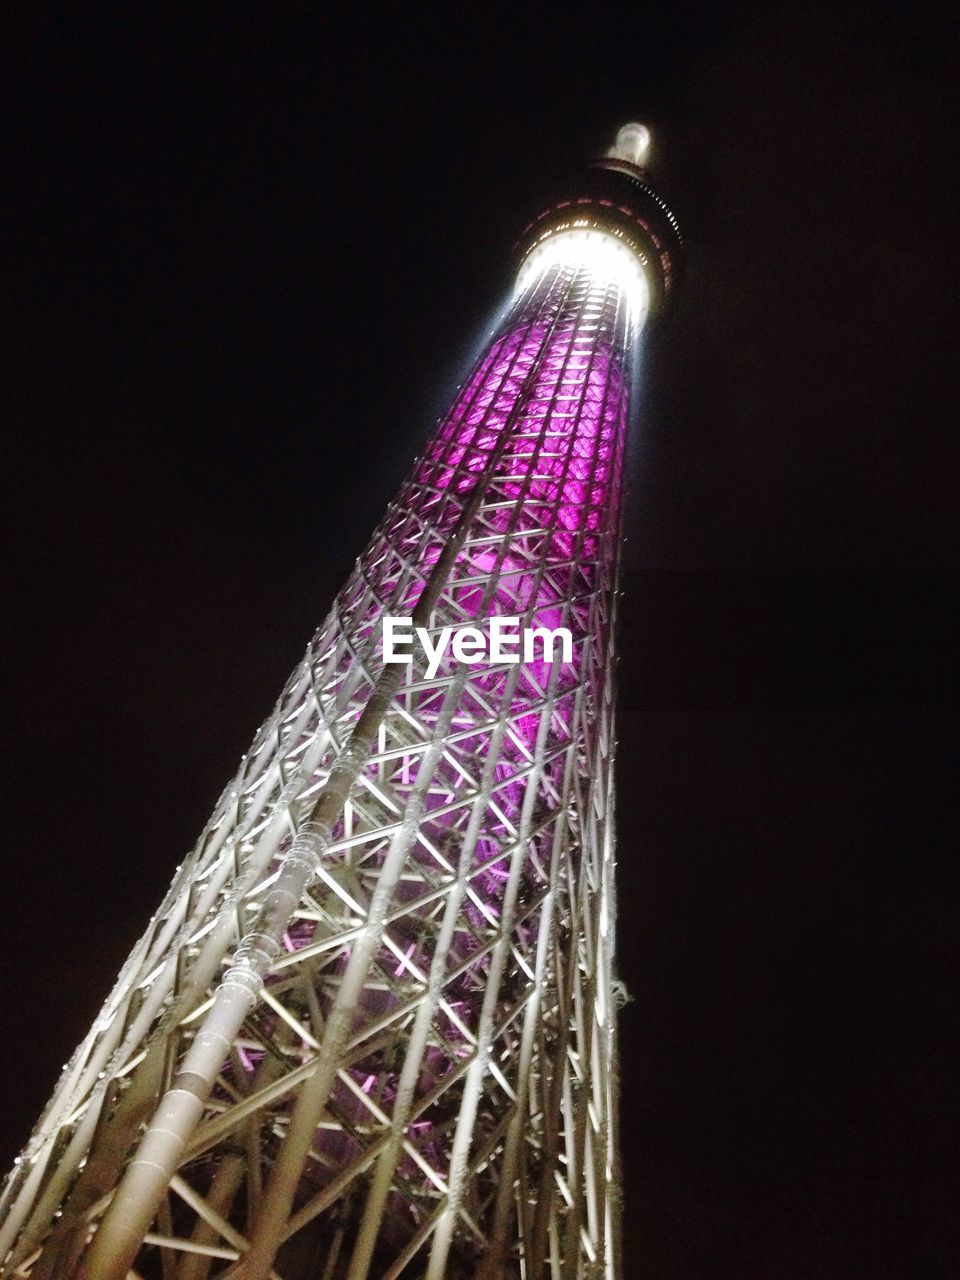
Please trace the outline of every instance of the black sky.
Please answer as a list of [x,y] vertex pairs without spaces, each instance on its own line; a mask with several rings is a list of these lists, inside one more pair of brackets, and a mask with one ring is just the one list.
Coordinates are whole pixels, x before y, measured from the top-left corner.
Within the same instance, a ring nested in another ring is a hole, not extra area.
[[654,176],[679,214],[690,252],[683,300],[650,352],[631,467],[620,678],[620,968],[634,999],[622,1015],[628,1280],[897,1280],[958,1274],[955,1057],[956,887],[951,613],[956,610],[956,489],[954,199],[956,66],[952,11],[928,5],[673,5],[464,5],[442,17],[421,5],[310,11],[289,6],[154,8],[17,6],[4,18],[2,327],[9,363],[4,434],[14,517],[7,540],[6,899],[2,922],[2,1164],[11,1160],[190,843],[426,435],[511,277],[510,249],[544,176],[595,151],[624,119],[644,118],[655,131]]

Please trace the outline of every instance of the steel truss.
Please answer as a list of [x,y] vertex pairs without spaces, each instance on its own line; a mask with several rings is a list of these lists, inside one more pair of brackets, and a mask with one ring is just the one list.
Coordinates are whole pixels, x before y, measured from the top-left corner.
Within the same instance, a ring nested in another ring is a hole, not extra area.
[[[571,249],[569,261],[546,261],[516,299],[375,534],[241,764],[58,1086],[3,1193],[2,1275],[44,1280],[263,1278],[611,1277],[619,1275],[616,1034],[614,1025],[613,634],[621,483],[631,350],[643,319],[615,271],[598,271]],[[464,665],[447,654],[437,673],[381,662],[382,615],[409,615],[434,629],[504,615],[573,633],[572,661]]]

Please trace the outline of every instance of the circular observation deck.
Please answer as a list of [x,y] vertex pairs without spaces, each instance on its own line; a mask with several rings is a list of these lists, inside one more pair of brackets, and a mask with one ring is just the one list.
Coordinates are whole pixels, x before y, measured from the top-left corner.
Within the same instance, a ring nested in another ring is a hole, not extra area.
[[640,265],[648,288],[652,318],[662,316],[669,299],[676,289],[682,272],[683,244],[677,220],[661,196],[649,184],[645,170],[639,165],[650,137],[642,125],[625,125],[610,152],[564,182],[546,199],[543,209],[524,230],[516,246],[521,272],[529,257],[544,250],[552,238],[576,232],[598,231],[633,253]]

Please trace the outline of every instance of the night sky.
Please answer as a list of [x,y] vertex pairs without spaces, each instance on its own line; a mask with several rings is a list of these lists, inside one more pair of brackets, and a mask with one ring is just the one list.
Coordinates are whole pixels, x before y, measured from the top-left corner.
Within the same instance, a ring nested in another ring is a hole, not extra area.
[[2,1166],[11,1161],[173,874],[463,371],[512,277],[511,248],[545,179],[599,150],[622,121],[641,118],[654,130],[653,176],[677,212],[689,247],[684,297],[648,350],[627,498],[619,737],[620,971],[634,999],[621,1015],[628,1280],[907,1280],[960,1274],[952,1205],[957,1175],[954,977],[957,965],[950,618],[955,601],[956,418],[950,411],[955,328],[951,175],[955,169],[953,17],[931,5],[466,5],[444,19],[418,4],[379,9],[195,6],[175,20],[145,6],[14,6],[5,19],[2,335],[9,361],[4,428],[14,519],[3,550],[7,568],[3,959]]

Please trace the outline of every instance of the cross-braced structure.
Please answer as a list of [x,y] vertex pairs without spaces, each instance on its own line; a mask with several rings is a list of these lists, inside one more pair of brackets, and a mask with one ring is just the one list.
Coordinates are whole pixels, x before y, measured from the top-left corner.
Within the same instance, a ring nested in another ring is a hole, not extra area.
[[[130,1274],[167,1280],[440,1277],[615,1277],[619,1275],[614,970],[614,627],[621,485],[633,352],[647,312],[668,290],[680,247],[673,220],[637,167],[645,130],[628,125],[613,149],[527,229],[516,298],[342,590],[74,1057],[4,1191],[3,1276],[122,1280]],[[526,627],[570,630],[572,649],[561,658],[467,664],[448,652],[432,676],[423,661],[384,663],[381,621],[405,614],[431,631],[510,616]]]

